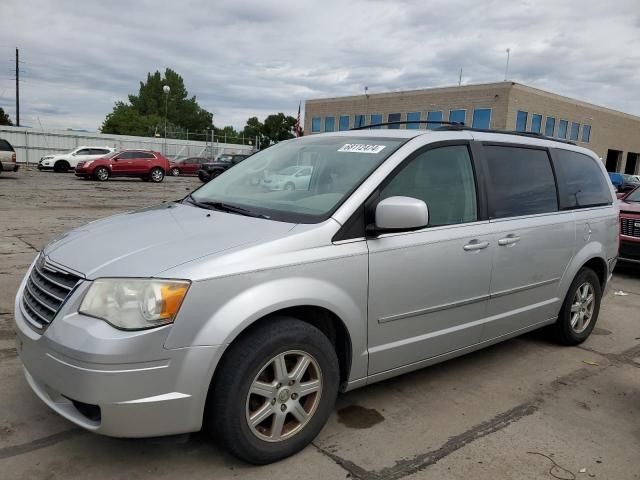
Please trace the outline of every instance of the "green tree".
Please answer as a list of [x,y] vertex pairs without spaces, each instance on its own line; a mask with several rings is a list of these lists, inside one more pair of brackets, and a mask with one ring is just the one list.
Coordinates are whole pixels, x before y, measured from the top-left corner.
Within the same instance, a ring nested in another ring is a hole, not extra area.
[[[147,75],[146,82],[140,82],[138,95],[128,95],[128,103],[122,102],[116,102],[113,111],[106,116],[101,128],[102,133],[122,134],[148,136],[153,136],[157,133],[164,136],[165,103],[166,101],[167,130],[172,137],[171,132],[180,132],[180,138],[185,130],[194,131],[203,131],[212,125],[213,115],[199,106],[194,95],[190,98],[182,78],[177,72],[167,68],[163,76],[159,71]],[[164,93],[163,88],[167,84],[171,90],[168,95]]]
[[11,121],[9,116],[4,110],[1,106],[0,109],[0,125],[9,126],[13,126],[13,122]]
[[270,114],[265,118],[264,122],[260,122],[257,117],[250,117],[247,121],[243,131],[245,137],[254,141],[258,137],[261,148],[265,148],[274,143],[285,140],[290,139],[295,137],[295,129],[296,119],[291,116],[285,116],[284,113]]

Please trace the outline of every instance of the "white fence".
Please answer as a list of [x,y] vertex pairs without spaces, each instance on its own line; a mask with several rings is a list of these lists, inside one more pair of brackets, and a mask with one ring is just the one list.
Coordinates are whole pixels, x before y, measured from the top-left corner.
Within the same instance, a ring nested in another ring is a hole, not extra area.
[[216,156],[223,153],[249,153],[253,150],[251,145],[243,145],[185,140],[142,137],[59,130],[38,130],[30,128],[18,127],[0,126],[0,138],[7,140],[15,149],[18,163],[37,164],[43,155],[68,152],[79,146],[109,146],[118,149],[147,149],[161,152],[170,158],[180,158],[190,156]]

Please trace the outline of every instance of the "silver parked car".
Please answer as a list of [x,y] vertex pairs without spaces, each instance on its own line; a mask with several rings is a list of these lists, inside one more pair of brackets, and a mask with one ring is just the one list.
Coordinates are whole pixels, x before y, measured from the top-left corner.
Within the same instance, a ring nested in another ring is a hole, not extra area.
[[[74,423],[97,433],[121,437],[159,436],[208,429],[235,455],[256,464],[273,462],[303,449],[321,431],[339,393],[443,361],[547,325],[562,344],[576,345],[591,335],[617,255],[618,209],[605,169],[591,150],[543,138],[443,126],[436,130],[374,130],[322,134],[283,142],[254,155],[181,200],[100,220],[69,232],[51,242],[32,264],[16,295],[15,312],[18,349],[29,385],[47,405]],[[312,176],[304,189],[268,190],[263,185],[264,174],[302,165],[311,166]]]

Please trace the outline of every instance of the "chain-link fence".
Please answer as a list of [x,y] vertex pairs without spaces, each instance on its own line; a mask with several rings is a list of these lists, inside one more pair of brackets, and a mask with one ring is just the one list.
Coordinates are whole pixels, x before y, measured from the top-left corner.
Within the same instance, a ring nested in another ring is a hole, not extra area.
[[7,140],[15,149],[18,163],[37,164],[42,156],[52,154],[58,154],[68,152],[80,146],[104,146],[113,147],[118,150],[129,149],[147,149],[161,152],[170,159],[176,159],[195,156],[200,156],[212,158],[224,153],[250,153],[254,150],[253,142],[249,139],[236,139],[232,140],[244,143],[224,143],[225,138],[203,133],[194,133],[183,139],[150,137],[143,137],[103,134],[88,132],[56,130],[45,130],[17,127],[0,126],[0,138]]

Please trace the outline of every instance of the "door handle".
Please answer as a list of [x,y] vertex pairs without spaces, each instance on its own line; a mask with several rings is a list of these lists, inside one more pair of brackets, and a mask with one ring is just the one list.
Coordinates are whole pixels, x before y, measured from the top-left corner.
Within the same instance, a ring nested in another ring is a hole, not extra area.
[[477,240],[472,240],[467,244],[462,247],[466,251],[476,251],[484,249],[488,247],[490,242],[486,241],[481,242]]
[[499,245],[504,246],[511,246],[519,242],[520,241],[520,237],[516,235],[512,234],[510,234],[505,237],[498,240]]

